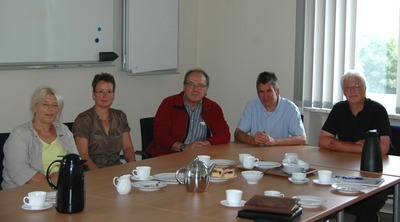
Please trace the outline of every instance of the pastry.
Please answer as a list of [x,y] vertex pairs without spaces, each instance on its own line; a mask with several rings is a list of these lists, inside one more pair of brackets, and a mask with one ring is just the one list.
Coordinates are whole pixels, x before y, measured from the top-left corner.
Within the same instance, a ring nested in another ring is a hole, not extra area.
[[227,168],[229,169],[225,169],[223,172],[223,177],[226,178],[233,178],[235,175],[235,169],[233,169]]
[[222,167],[214,167],[214,169],[213,169],[211,177],[216,178],[221,178],[223,177],[223,173],[224,171]]
[[225,168],[218,166],[216,168],[215,166],[212,172],[211,177],[216,178],[233,178],[235,175],[235,170],[230,168],[223,169]]

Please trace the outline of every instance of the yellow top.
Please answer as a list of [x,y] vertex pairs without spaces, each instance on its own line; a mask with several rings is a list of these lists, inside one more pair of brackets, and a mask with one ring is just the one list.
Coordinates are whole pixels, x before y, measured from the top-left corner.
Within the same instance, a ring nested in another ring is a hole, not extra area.
[[[64,156],[66,155],[66,151],[61,145],[57,137],[52,143],[48,144],[42,140],[41,140],[43,147],[42,158],[44,171],[45,175],[50,164],[54,161],[63,158],[58,156]],[[52,169],[50,170],[50,174],[54,172],[58,172],[59,170],[60,164],[58,163],[52,165]]]

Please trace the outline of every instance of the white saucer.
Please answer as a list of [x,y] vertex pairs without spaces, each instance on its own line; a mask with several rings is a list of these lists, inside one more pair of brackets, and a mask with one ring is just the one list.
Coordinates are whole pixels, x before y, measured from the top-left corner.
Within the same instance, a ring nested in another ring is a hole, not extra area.
[[313,179],[313,182],[320,185],[330,185],[334,183],[335,182],[334,179],[331,179],[331,181],[327,183],[322,183],[318,180],[320,179]]
[[231,166],[235,165],[235,162],[231,160],[225,159],[211,159],[210,162],[210,164],[215,163],[217,167],[218,166]]
[[29,205],[27,204],[23,204],[21,207],[22,209],[27,210],[44,210],[52,207],[53,206],[52,203],[46,202],[43,207],[39,208],[33,208]]
[[306,208],[319,208],[322,204],[327,203],[327,200],[323,198],[315,196],[301,195],[297,196],[292,197],[295,198],[299,199],[299,201],[298,203],[301,207]]
[[304,184],[308,182],[309,180],[309,178],[307,178],[303,180],[296,180],[291,177],[287,179],[289,180],[289,181],[295,184]]
[[237,205],[232,205],[228,204],[228,201],[226,200],[222,200],[220,203],[225,206],[228,207],[243,207],[246,202],[247,201],[241,200],[240,203]]
[[145,179],[141,179],[136,176],[131,176],[131,178],[132,180],[145,181],[153,180],[155,178],[153,176],[149,176],[149,177]]
[[349,194],[353,194],[361,192],[362,190],[366,189],[366,187],[361,185],[353,184],[339,183],[335,183],[331,185],[333,186],[332,187],[342,193]]
[[237,177],[237,175],[236,173],[233,177],[229,178],[223,178],[225,177],[220,178],[210,177],[209,181],[212,182],[223,182],[233,179]]
[[[162,173],[154,175],[154,179],[157,180],[162,181],[168,184],[179,184],[176,178],[175,173],[175,172],[171,173]],[[185,176],[183,175],[185,174],[181,173],[179,175],[180,180],[182,180],[183,181]]]
[[245,168],[243,165],[239,164],[241,165],[237,165],[236,167],[243,170],[250,170],[254,168],[255,167],[251,168]]
[[265,161],[259,161],[259,162],[255,164],[256,169],[257,168],[264,169],[269,169],[276,168],[281,166],[281,164],[277,162]]
[[163,187],[167,186],[167,183],[159,181],[141,181],[137,182],[134,182],[133,181],[132,186],[142,191],[156,191]]

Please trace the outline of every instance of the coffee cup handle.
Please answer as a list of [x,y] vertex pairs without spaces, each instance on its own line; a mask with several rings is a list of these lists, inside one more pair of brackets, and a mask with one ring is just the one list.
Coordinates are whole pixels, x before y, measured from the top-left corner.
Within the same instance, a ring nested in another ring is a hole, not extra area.
[[285,197],[285,196],[282,192],[280,195],[281,197]]
[[132,172],[132,175],[137,177],[137,170],[135,168]]
[[27,198],[29,201],[29,197],[27,196],[26,195],[23,199],[24,204],[30,205],[29,204],[29,202],[27,202]]
[[119,180],[119,178],[118,177],[114,177],[113,181],[113,185],[116,187],[117,187],[117,183]]
[[259,159],[257,158],[254,159],[255,164],[257,164],[259,161]]

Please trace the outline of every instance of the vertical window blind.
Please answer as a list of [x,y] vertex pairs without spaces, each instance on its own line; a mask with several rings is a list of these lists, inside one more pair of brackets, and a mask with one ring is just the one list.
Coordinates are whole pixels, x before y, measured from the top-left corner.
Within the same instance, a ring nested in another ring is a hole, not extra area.
[[[369,0],[369,4],[377,4],[381,7],[365,7],[368,2],[353,0],[298,0],[296,4],[296,33],[295,64],[294,68],[295,80],[293,100],[298,106],[311,110],[330,109],[336,103],[344,99],[340,84],[340,77],[347,71],[358,68],[365,69],[365,64],[368,60],[362,61],[360,56],[361,49],[376,50],[377,44],[368,46],[362,40],[377,28],[375,23],[367,32],[359,28],[366,24],[365,14],[374,13],[382,17],[379,21],[384,31],[375,30],[382,37],[390,29],[391,33],[400,28],[400,26],[392,27],[393,21],[384,20],[392,17],[386,16],[386,13],[396,14],[396,7],[400,6],[393,1],[381,3],[377,0]],[[367,97],[382,102],[390,115],[395,113],[400,114],[400,90],[396,90],[395,98],[390,93],[371,91],[367,89]],[[387,77],[389,71],[383,69],[381,74],[382,78],[379,83],[383,88],[382,81],[394,81]],[[385,52],[381,51],[379,55],[370,57],[378,60],[385,57]],[[370,68],[366,74],[370,79],[377,67]],[[389,63],[379,60],[377,64],[384,67]],[[397,89],[400,89],[400,82],[399,75],[397,72]],[[376,86],[377,82],[369,81],[367,84]],[[400,55],[400,47],[396,47],[397,55]],[[381,11],[388,7],[392,7],[390,11]],[[398,62],[396,70],[400,70],[400,63]],[[400,33],[396,41],[400,40]],[[392,108],[395,101],[396,107]],[[385,59],[389,60],[389,55]],[[366,70],[356,70],[362,72]],[[400,13],[398,18],[400,22]],[[394,62],[398,61],[396,57]]]
[[330,108],[337,102],[343,100],[343,95],[340,84],[340,76],[344,74],[347,70],[354,69],[355,37],[356,0],[332,0],[328,1],[322,0],[305,0],[304,53],[303,61],[304,67],[304,81],[303,86],[310,86],[308,87],[303,87],[302,96],[303,94],[303,107]]

